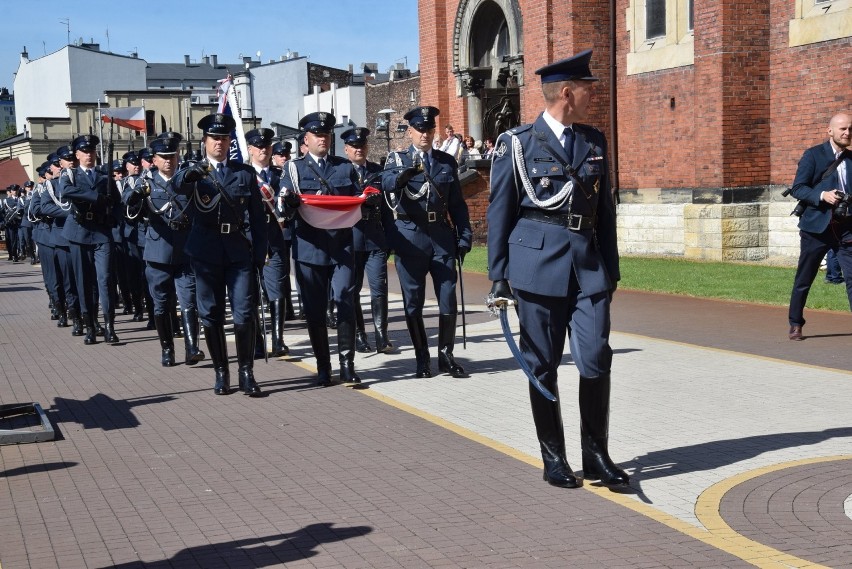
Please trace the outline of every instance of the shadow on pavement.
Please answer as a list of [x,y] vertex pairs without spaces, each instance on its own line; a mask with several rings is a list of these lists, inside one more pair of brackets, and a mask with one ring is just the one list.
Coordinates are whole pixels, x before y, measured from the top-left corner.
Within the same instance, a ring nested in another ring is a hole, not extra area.
[[331,543],[362,536],[372,532],[372,528],[365,526],[334,528],[332,523],[316,523],[294,532],[263,537],[242,539],[225,543],[192,547],[183,549],[167,560],[147,562],[137,561],[108,566],[113,569],[138,569],[160,567],[198,568],[225,567],[236,569],[277,566],[283,563],[294,562],[318,555],[317,548],[323,544]]
[[58,422],[77,422],[85,429],[98,428],[105,430],[114,430],[139,427],[140,423],[132,411],[133,407],[170,401],[175,398],[171,396],[161,396],[140,398],[131,402],[126,400],[116,400],[104,394],[97,394],[86,400],[76,400],[56,397],[50,410],[57,413],[59,417],[52,417]]
[[[699,444],[656,451],[637,457],[628,463],[620,466],[635,469],[631,476],[631,486],[641,494],[640,486],[642,481],[688,473],[711,470],[753,458],[764,453],[784,449],[818,444],[833,438],[852,437],[852,427],[839,427],[821,431],[781,433],[707,442]],[[651,502],[642,494],[644,501]]]
[[0,471],[0,478],[7,478],[19,475],[29,475],[44,472],[69,468],[78,465],[78,462],[65,461],[61,462],[51,462],[18,467],[9,469],[4,471]]

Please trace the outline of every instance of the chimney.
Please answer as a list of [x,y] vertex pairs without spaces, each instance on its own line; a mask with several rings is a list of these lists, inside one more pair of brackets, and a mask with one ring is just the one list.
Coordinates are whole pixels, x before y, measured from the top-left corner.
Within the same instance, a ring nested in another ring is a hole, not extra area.
[[242,58],[243,64],[248,64],[252,62],[251,56],[245,56]]
[[25,61],[28,61],[28,54],[26,46],[25,47],[24,45],[23,50],[21,53],[21,59]]
[[211,56],[210,54],[210,62],[212,67],[216,68],[218,64],[217,61],[217,56],[216,54],[212,54]]
[[188,55],[184,55],[184,63],[186,67],[190,66],[190,56]]
[[204,64],[209,65],[210,60],[209,56],[205,56],[201,59],[203,59]]

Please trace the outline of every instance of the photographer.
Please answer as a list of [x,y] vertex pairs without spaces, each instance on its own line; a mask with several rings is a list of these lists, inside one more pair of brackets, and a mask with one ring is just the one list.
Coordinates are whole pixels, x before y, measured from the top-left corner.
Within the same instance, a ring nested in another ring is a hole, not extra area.
[[852,154],[849,149],[852,138],[852,115],[842,111],[831,118],[827,131],[829,140],[806,150],[799,163],[791,194],[804,206],[799,221],[801,249],[789,307],[789,339],[795,341],[804,339],[802,329],[805,323],[803,312],[810,288],[818,272],[821,261],[829,249],[835,250],[845,278],[847,294],[852,309],[852,212],[849,207],[850,197],[852,190]]

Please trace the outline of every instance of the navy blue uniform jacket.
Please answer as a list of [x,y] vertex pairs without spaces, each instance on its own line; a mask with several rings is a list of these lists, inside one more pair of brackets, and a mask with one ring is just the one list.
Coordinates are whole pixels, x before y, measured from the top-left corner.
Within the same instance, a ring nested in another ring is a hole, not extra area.
[[[520,217],[522,207],[541,211],[529,197],[513,164],[512,134],[516,135],[522,147],[526,171],[534,193],[540,201],[556,195],[569,180],[568,171],[561,165],[568,160],[564,150],[540,114],[535,123],[521,126],[504,133],[498,138],[492,162],[490,203],[487,211],[489,275],[490,280],[508,280],[513,288],[537,294],[558,297],[567,295],[571,273],[575,272],[583,298],[615,289],[620,278],[614,201],[611,192],[605,138],[601,132],[587,125],[574,124],[575,138],[573,167],[585,190],[575,182],[570,213],[596,217],[594,228],[574,231],[563,226]],[[569,206],[567,202],[550,214],[569,214]],[[545,148],[541,141],[546,141],[551,150]]]

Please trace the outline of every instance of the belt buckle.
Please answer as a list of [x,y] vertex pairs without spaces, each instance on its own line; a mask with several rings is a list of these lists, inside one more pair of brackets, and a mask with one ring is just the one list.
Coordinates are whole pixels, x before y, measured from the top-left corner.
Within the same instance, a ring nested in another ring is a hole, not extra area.
[[86,212],[85,216],[85,220],[90,221],[94,219],[94,214],[91,212]]
[[[575,230],[576,231],[581,229],[582,222],[583,220],[583,216],[579,214],[569,214],[567,228],[571,230]],[[574,224],[574,220],[576,220],[576,225]]]
[[223,234],[230,234],[231,230],[231,224],[229,223],[222,223],[220,226],[220,233]]
[[429,223],[432,223],[437,221],[437,216],[436,212],[430,211],[428,212],[427,213],[427,219]]

